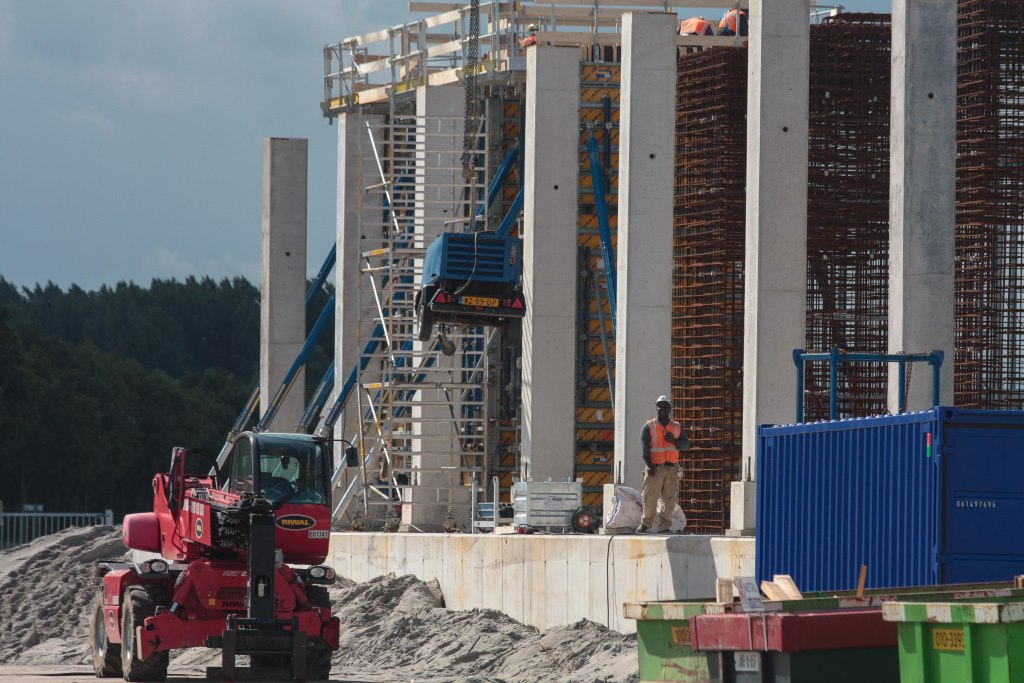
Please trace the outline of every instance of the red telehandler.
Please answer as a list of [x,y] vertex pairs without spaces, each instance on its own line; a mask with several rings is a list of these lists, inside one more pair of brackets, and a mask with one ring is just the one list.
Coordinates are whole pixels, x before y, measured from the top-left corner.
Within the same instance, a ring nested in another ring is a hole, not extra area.
[[[222,666],[206,669],[210,680],[236,680],[273,677],[300,681],[329,679],[332,652],[338,649],[340,622],[331,612],[327,588],[334,580],[334,570],[323,563],[328,553],[331,517],[330,480],[332,469],[330,442],[312,435],[244,432],[234,441],[222,472],[211,454],[201,449],[173,448],[169,471],[153,477],[154,511],[126,515],[123,526],[123,541],[133,552],[132,562],[99,561],[97,571],[101,578],[90,626],[90,639],[97,678],[122,676],[127,681],[165,681],[170,650],[202,646],[222,649]],[[235,666],[236,655],[249,655],[251,667]]]

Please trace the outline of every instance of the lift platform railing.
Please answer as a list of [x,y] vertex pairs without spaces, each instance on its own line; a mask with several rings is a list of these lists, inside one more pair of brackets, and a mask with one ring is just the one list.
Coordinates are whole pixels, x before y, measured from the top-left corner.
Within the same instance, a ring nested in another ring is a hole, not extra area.
[[796,423],[803,422],[804,414],[804,363],[809,362],[828,362],[830,367],[829,391],[830,395],[830,420],[839,419],[838,410],[838,392],[839,368],[842,364],[856,362],[885,363],[895,363],[899,365],[898,402],[898,412],[902,413],[906,411],[907,375],[907,363],[926,362],[932,367],[932,405],[937,406],[940,402],[940,372],[944,357],[944,351],[936,350],[926,353],[898,353],[890,354],[849,352],[833,347],[827,352],[807,352],[803,349],[793,349],[793,358],[796,368]]

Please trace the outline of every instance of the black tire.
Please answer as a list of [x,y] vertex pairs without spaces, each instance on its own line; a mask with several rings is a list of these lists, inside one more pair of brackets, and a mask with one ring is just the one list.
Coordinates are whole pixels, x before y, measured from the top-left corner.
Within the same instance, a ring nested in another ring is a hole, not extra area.
[[[306,676],[309,681],[325,681],[329,679],[332,665],[332,651],[319,637],[307,642],[306,651]],[[311,585],[306,587],[306,593],[311,604],[315,607],[330,608],[331,604],[327,587]]]
[[[416,308],[418,321],[417,340],[424,342],[431,340],[433,329],[433,313],[430,307],[430,300],[433,295],[433,291],[419,291],[416,296]],[[430,296],[427,296],[428,292]]]
[[121,655],[121,645],[108,641],[105,624],[103,589],[101,585],[94,601],[94,606],[89,625],[89,642],[93,658],[95,674],[97,678],[116,678],[122,676]]
[[166,604],[165,592],[160,585],[133,585],[126,590],[123,604],[122,629],[121,667],[125,681],[152,681],[161,682],[166,680],[170,652],[165,651],[154,653],[145,662],[136,657],[135,639],[136,627],[142,626],[146,618],[154,615],[157,606]]

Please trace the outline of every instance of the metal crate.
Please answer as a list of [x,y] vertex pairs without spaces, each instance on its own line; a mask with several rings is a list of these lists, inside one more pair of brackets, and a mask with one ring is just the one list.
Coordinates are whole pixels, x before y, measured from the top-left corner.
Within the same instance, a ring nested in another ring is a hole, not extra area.
[[513,483],[514,526],[519,527],[550,528],[571,528],[573,515],[582,503],[582,481],[550,482],[519,481]]

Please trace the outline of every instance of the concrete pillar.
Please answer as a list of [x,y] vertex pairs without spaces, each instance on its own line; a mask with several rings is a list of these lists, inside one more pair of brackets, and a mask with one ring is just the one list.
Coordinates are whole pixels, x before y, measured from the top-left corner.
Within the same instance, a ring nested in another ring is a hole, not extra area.
[[[306,335],[305,324],[307,196],[307,169],[308,141],[304,139],[267,138],[263,144],[262,263],[261,277],[260,414],[264,413],[303,345]],[[301,416],[305,406],[305,373],[303,369],[298,375],[289,394],[278,410],[272,426],[273,430],[290,432]]]
[[[383,213],[383,193],[380,189],[367,191],[368,187],[381,183],[374,159],[367,124],[373,128],[374,138],[380,140],[384,116],[356,113],[341,114],[338,118],[338,150],[336,263],[335,272],[336,294],[335,329],[335,388],[332,404],[358,361],[375,325],[376,309],[367,278],[361,274],[360,252],[379,246],[362,247],[362,231],[379,236]],[[352,440],[357,431],[356,403],[352,395],[349,408],[335,426],[335,438]],[[339,443],[336,452],[336,462],[340,463],[343,445]]]
[[809,26],[806,0],[752,0],[748,49],[748,138],[746,214],[742,455],[745,481],[732,486],[732,529],[750,530],[754,527],[755,514],[750,481],[756,471],[756,428],[758,424],[793,422],[795,406],[795,374],[791,350],[805,346],[809,47]]
[[657,396],[672,393],[672,309],[674,134],[676,83],[676,14],[626,13],[623,19],[623,43],[620,100],[619,184],[615,388],[615,479],[635,488],[642,487],[644,465],[639,453],[639,434],[644,422],[654,416]]
[[[941,374],[940,404],[953,405],[955,188],[956,43],[957,4],[948,0],[894,0],[892,20],[892,55],[889,313],[888,344],[890,352],[916,352],[940,349],[946,354]],[[917,363],[909,388],[907,410],[920,410],[932,407],[931,368]],[[890,366],[888,399],[889,411],[896,413],[899,404],[898,365]]]
[[575,321],[578,181],[579,77],[579,48],[539,46],[527,49],[527,63],[524,197],[524,293],[527,307],[522,330],[522,462],[528,476],[536,480],[565,480],[573,476],[575,447]]
[[[461,197],[460,186],[464,183],[461,172],[462,122],[465,105],[465,91],[461,85],[420,87],[416,93],[416,113],[421,127],[416,146],[416,228],[424,246],[429,246],[437,236],[446,231],[462,229],[461,224],[450,223],[456,216]],[[431,380],[451,381],[453,369],[462,367],[461,335],[454,331],[450,334],[458,350],[451,358],[437,354],[434,369],[417,393],[418,406],[412,409],[414,438],[412,446],[412,465],[423,470],[413,482],[419,486],[411,491],[411,506],[403,510],[403,521],[422,529],[437,529],[446,516],[450,493],[459,499],[461,483],[455,474],[443,472],[439,468],[459,466],[459,442],[451,420],[449,399],[456,400],[456,391],[446,396],[443,390],[431,385]],[[463,510],[452,510],[457,521],[468,524],[468,506]],[[431,344],[414,342],[414,350],[423,351]],[[458,416],[459,405],[450,405]]]

